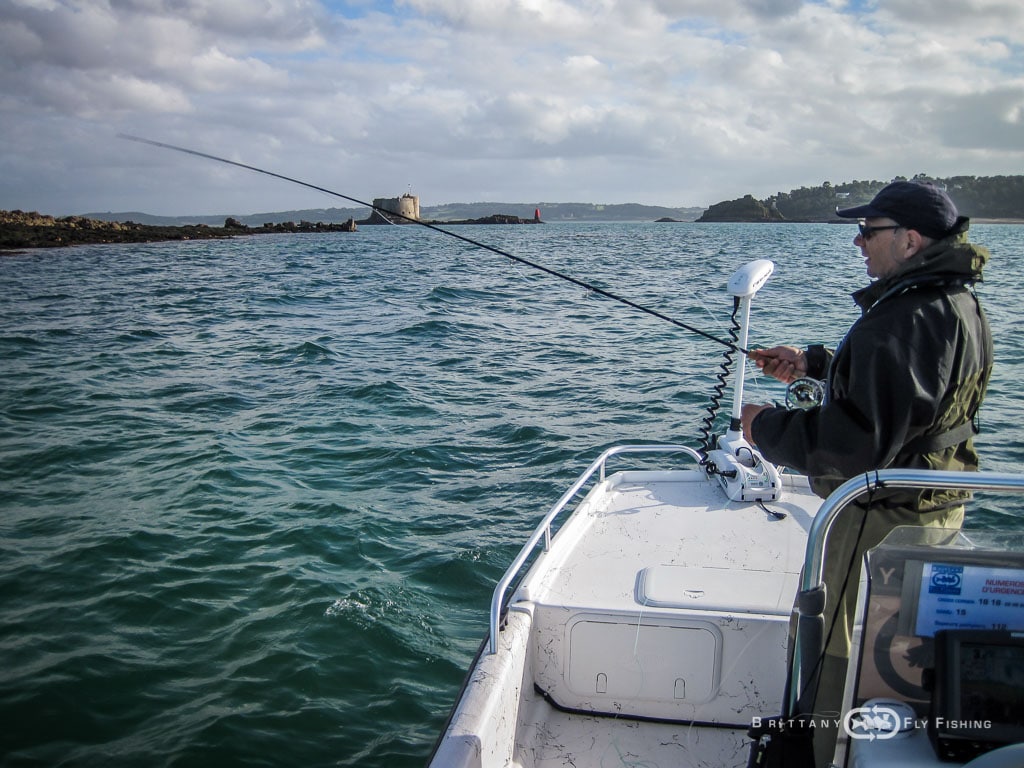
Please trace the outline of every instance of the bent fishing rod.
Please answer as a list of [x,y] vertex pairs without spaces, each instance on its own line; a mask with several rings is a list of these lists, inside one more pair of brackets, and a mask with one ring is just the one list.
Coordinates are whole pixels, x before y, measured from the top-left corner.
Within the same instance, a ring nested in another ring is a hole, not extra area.
[[357,198],[288,176],[204,152],[119,132],[118,138],[179,152],[234,166],[283,180],[367,207],[383,215],[396,217],[441,233],[531,268],[576,285],[594,293],[655,317],[746,355],[750,352],[732,342],[721,339],[700,329],[572,276],[534,262],[501,249],[421,220],[380,208]]

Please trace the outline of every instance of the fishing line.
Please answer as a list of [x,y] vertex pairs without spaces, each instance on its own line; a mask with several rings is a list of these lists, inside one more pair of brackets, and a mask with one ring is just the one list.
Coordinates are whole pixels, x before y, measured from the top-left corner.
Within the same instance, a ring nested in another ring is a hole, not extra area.
[[389,216],[394,216],[444,234],[476,247],[493,253],[576,285],[604,297],[620,303],[684,329],[743,354],[750,354],[747,350],[695,327],[579,279],[534,262],[501,249],[440,227],[399,213],[388,211],[356,198],[316,185],[274,172],[200,151],[119,132],[118,138],[184,153],[235,166],[293,183],[337,197]]

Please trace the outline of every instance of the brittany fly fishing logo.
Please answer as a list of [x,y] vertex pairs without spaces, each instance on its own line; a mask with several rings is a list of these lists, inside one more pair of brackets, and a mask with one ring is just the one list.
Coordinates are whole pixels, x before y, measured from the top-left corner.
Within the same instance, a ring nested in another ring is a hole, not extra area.
[[871,705],[851,709],[843,719],[843,727],[846,733],[851,739],[864,740],[882,740],[893,739],[915,726],[913,710],[907,711],[906,705],[869,703]]

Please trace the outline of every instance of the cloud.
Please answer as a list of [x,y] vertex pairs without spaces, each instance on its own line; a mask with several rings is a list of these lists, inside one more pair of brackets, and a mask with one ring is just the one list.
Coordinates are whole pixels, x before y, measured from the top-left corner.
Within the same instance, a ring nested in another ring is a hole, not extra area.
[[1018,4],[993,0],[879,0],[872,2],[773,0],[398,0],[386,3],[352,0],[9,0],[0,7],[0,139],[8,149],[0,158],[0,205],[65,213],[130,206],[158,213],[251,212],[331,203],[274,180],[240,179],[240,172],[117,142],[118,131],[194,147],[364,197],[393,196],[412,186],[425,203],[496,199],[511,202],[549,200],[705,205],[749,192],[761,196],[807,184],[928,172],[939,175],[1024,173],[1024,11]]
[[1012,89],[1000,89],[977,94],[967,94],[938,107],[939,111],[944,113],[938,123],[942,128],[941,143],[953,149],[971,150],[975,152],[998,154],[1021,150],[1021,137],[1024,132],[1024,86]]

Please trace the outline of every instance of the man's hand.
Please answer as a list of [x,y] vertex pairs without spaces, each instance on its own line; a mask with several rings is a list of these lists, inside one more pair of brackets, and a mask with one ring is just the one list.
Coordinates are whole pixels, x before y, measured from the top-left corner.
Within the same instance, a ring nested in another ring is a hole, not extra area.
[[741,411],[741,419],[743,436],[750,445],[755,445],[751,434],[751,425],[753,420],[760,412],[774,406],[768,405],[744,404]]
[[748,355],[764,373],[784,383],[788,384],[807,375],[807,362],[803,350],[790,346],[778,346],[769,349],[757,350],[751,350]]

